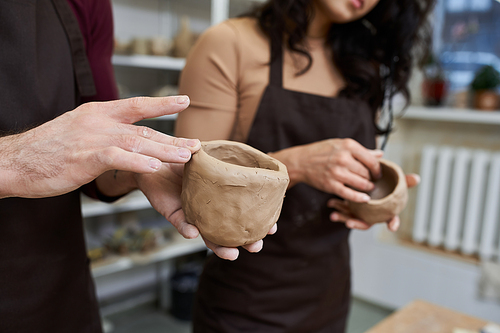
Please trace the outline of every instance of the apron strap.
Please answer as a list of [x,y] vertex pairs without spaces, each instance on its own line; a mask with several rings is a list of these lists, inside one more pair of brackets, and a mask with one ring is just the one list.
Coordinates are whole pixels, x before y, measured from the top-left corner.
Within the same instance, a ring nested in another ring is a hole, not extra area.
[[67,2],[67,0],[52,0],[54,6],[56,10],[67,35],[71,49],[72,57],[77,89],[79,93],[79,96],[92,96],[97,94],[91,68],[87,58],[83,36],[82,36],[78,22],[71,8]]
[[271,39],[271,55],[270,70],[269,85],[276,86],[281,88],[283,85],[283,52],[281,43],[277,43],[280,45],[275,45]]

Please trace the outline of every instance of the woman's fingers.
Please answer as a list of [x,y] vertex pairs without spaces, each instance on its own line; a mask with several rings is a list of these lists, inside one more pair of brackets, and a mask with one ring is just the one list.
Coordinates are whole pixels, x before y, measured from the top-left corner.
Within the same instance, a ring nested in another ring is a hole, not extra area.
[[343,184],[340,182],[335,182],[332,186],[333,191],[332,192],[336,194],[342,198],[346,200],[357,202],[367,202],[370,200],[370,196],[368,194],[361,192],[359,192],[347,187]]
[[360,162],[357,160],[352,156],[350,156],[350,160],[348,164],[346,166],[348,170],[352,173],[357,175],[362,178],[368,180],[371,178],[369,169]]
[[384,151],[379,149],[375,149],[373,150],[369,150],[370,155],[371,154],[378,159],[382,158],[384,154]]
[[371,226],[365,222],[355,218],[351,215],[348,206],[346,202],[338,199],[331,199],[327,202],[327,206],[337,210],[330,214],[330,220],[334,222],[340,222],[345,223],[347,227],[351,229],[366,230],[370,228]]
[[334,199],[330,199],[327,203],[327,207],[332,208],[344,214],[349,214],[350,212],[346,201],[344,200]]
[[366,230],[370,228],[372,226],[365,222],[354,218],[348,215],[338,212],[334,212],[329,215],[332,222],[340,222],[345,223],[346,227],[350,228],[351,229]]
[[381,176],[381,169],[379,159],[376,153],[375,154],[371,151],[365,148],[356,142],[356,149],[352,149],[352,153],[353,157],[359,161],[370,170],[371,175],[376,179],[379,179]]
[[347,170],[344,174],[340,174],[336,180],[337,181],[345,185],[364,192],[368,192],[374,189],[374,184],[369,180]]
[[409,174],[407,175],[406,176],[406,180],[408,188],[411,188],[417,186],[420,182],[420,176],[417,174]]
[[276,222],[270,230],[269,229],[268,235],[272,235],[272,234],[276,233],[277,229],[277,224]]
[[387,222],[388,228],[390,231],[395,232],[399,229],[400,224],[400,220],[399,216],[395,216],[395,217],[391,219],[391,220]]

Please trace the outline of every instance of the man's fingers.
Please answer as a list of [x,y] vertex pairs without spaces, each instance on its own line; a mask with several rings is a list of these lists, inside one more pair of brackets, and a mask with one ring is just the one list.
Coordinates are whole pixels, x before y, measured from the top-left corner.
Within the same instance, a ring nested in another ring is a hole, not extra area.
[[98,151],[90,162],[100,164],[101,173],[108,170],[113,170],[113,169],[138,173],[152,173],[158,171],[162,167],[162,163],[159,159],[135,153],[129,152],[123,149],[116,147],[110,147]]
[[177,113],[188,107],[190,101],[188,96],[172,96],[168,97],[138,97],[103,103],[106,104],[114,104],[112,108],[103,108],[104,111],[112,118],[122,123],[132,124],[141,120],[146,119],[153,118],[165,115]]
[[236,248],[223,247],[215,244],[204,238],[203,239],[204,241],[206,246],[214,252],[214,254],[221,258],[221,259],[230,260],[232,261],[237,259],[239,254],[239,250]]
[[196,139],[179,138],[162,133],[148,127],[144,126],[140,126],[125,124],[121,124],[118,129],[115,133],[122,135],[136,136],[138,138],[144,138],[159,143],[188,149],[192,152],[196,152],[201,148],[201,144],[200,140]]
[[179,224],[178,231],[184,238],[189,239],[193,239],[199,236],[199,230],[193,225],[186,222],[183,222]]
[[164,162],[171,163],[186,163],[191,157],[191,151],[188,149],[166,144],[162,144],[154,141],[142,138],[137,136],[124,135],[117,138],[115,144],[120,148],[130,152],[148,156],[156,158]]
[[181,208],[169,215],[162,213],[172,225],[176,228],[180,235],[187,239],[193,239],[199,237],[199,231],[197,227],[187,222],[184,214]]

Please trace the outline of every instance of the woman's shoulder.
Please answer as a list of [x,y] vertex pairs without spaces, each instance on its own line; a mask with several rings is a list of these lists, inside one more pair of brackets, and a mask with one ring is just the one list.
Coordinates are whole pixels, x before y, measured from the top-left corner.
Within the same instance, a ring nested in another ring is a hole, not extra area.
[[247,17],[241,17],[239,18],[232,18],[209,28],[203,33],[201,38],[207,42],[218,44],[221,43],[225,44],[238,43],[246,44],[247,42],[251,42],[255,40],[265,40],[266,38],[262,32],[255,18]]

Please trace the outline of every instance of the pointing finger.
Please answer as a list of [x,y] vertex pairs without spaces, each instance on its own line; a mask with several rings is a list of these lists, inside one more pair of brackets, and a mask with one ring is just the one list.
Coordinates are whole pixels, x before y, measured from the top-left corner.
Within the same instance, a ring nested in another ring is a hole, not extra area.
[[[144,119],[153,118],[165,115],[178,113],[183,110],[189,105],[190,101],[188,96],[172,96],[168,97],[138,97],[103,103],[102,110],[109,116],[119,122],[130,124],[137,122]],[[114,107],[109,108],[109,104],[114,104]]]

